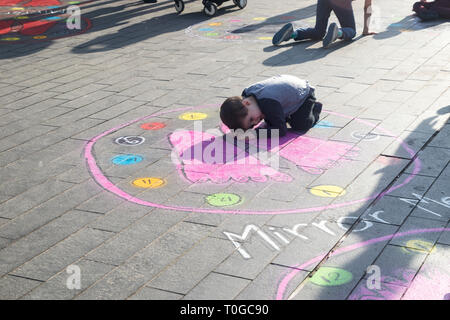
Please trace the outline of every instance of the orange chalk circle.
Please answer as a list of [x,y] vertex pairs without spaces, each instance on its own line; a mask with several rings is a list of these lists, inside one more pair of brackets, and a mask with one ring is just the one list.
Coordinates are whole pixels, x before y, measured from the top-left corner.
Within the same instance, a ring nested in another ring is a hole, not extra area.
[[166,125],[164,123],[156,122],[153,122],[149,123],[145,123],[140,126],[142,129],[147,130],[158,130],[164,128]]
[[205,113],[191,112],[187,112],[189,113],[184,113],[179,116],[179,119],[184,120],[192,121],[197,120],[202,120],[206,118],[207,118],[208,115]]
[[338,186],[328,185],[318,185],[320,186],[313,187],[310,191],[310,193],[316,196],[325,197],[336,197],[343,196],[346,192],[344,189]]
[[37,39],[39,40],[40,39],[45,39],[48,37],[44,35],[39,35],[41,36],[35,36],[32,38]]
[[220,22],[216,22],[212,23],[209,23],[209,26],[220,26],[223,24]]
[[162,187],[165,183],[165,181],[164,180],[160,178],[150,177],[143,177],[145,178],[140,178],[136,179],[133,181],[133,185],[140,188],[157,188]]

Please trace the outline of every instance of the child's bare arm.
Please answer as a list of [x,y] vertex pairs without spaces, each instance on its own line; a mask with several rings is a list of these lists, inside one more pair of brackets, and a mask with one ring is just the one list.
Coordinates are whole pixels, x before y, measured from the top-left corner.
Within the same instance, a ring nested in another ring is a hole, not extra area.
[[372,0],[365,0],[364,7],[364,20],[363,35],[370,35],[375,33],[373,32],[369,32],[369,28],[372,11]]

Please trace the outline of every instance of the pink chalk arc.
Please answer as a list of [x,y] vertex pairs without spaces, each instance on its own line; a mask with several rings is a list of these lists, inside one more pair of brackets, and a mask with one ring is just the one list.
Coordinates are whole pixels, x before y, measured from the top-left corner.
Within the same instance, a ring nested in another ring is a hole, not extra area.
[[[361,242],[355,244],[340,248],[330,253],[328,258],[361,248],[367,246],[381,242],[390,240],[396,238],[417,234],[430,233],[450,231],[450,228],[433,228],[429,229],[420,229],[412,230],[380,237]],[[279,282],[275,299],[278,300],[283,300],[287,287],[289,283],[295,276],[299,272],[317,262],[319,262],[326,257],[328,253],[324,253],[302,264],[297,265],[292,267],[291,266],[292,270],[284,274],[284,275]]]
[[[93,152],[93,148],[96,142],[102,138],[123,128],[148,119],[170,113],[201,109],[214,107],[218,108],[219,104],[207,104],[207,105],[191,107],[185,107],[159,112],[135,119],[110,129],[90,139],[86,144],[84,150],[84,155],[88,170],[96,183],[106,190],[128,201],[140,205],[153,207],[161,209],[189,212],[211,213],[230,214],[263,215],[286,214],[312,212],[316,212],[329,209],[334,209],[359,203],[381,197],[409,183],[421,170],[421,164],[418,158],[413,159],[414,167],[413,172],[404,182],[385,191],[365,198],[341,203],[315,207],[296,209],[272,210],[266,211],[244,210],[232,210],[205,208],[195,208],[191,207],[167,205],[146,201],[129,194],[116,186],[105,176],[97,164]],[[376,126],[376,125],[365,120],[356,118],[331,111],[323,110],[326,113],[358,121],[373,128],[377,127],[377,129],[392,137],[399,142],[404,149],[413,157],[415,152],[411,149],[401,140],[386,130]]]

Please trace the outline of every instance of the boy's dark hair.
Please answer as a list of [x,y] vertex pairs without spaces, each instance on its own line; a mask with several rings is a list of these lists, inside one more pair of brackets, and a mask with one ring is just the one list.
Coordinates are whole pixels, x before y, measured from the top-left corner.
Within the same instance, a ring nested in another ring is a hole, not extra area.
[[243,101],[242,103],[243,98],[239,96],[235,96],[226,99],[221,106],[220,111],[220,117],[223,123],[230,129],[237,129],[242,128],[242,120],[246,117],[248,113],[248,109],[244,106]]

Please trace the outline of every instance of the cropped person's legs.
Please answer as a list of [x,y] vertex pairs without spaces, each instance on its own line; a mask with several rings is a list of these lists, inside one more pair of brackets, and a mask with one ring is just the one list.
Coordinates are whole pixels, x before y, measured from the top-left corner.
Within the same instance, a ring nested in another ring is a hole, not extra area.
[[330,5],[330,0],[318,0],[316,8],[316,24],[314,28],[299,28],[295,30],[293,24],[289,23],[285,25],[273,36],[272,43],[275,45],[277,45],[284,41],[289,41],[287,40],[293,39],[297,41],[300,40],[312,39],[321,40],[325,34],[328,21],[330,14],[332,9]]
[[314,28],[299,28],[295,30],[294,40],[298,40],[311,39],[320,40],[324,37],[328,23],[329,18],[332,10],[332,6],[330,4],[331,0],[318,0],[316,8],[316,23]]

